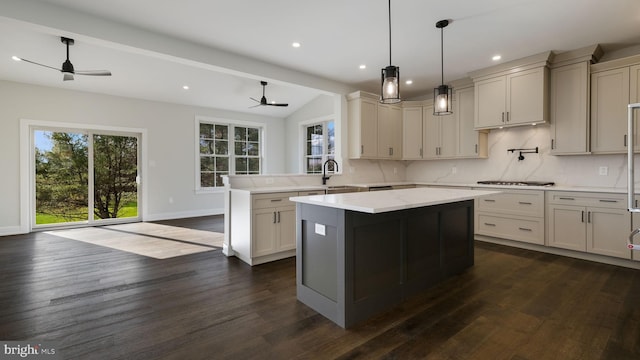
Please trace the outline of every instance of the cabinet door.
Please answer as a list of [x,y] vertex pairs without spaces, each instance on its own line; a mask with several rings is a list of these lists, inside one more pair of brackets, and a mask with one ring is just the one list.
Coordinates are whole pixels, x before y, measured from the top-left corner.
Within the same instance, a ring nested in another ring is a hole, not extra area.
[[[440,144],[439,157],[454,157],[456,154],[458,143],[458,131],[457,114],[455,113],[453,114],[440,116],[436,116],[440,122]],[[453,104],[454,109],[456,104]]]
[[507,102],[505,120],[508,125],[519,124],[529,124],[546,122],[546,92],[545,88],[546,80],[545,78],[547,69],[543,67],[514,73],[507,76]]
[[461,157],[474,157],[479,156],[479,133],[474,128],[474,90],[472,86],[468,88],[459,90],[456,91],[456,103],[454,107],[458,125],[458,146],[457,155]]
[[551,154],[576,154],[588,152],[588,102],[589,96],[588,91],[589,69],[587,61],[557,68],[551,70],[550,81],[550,112]]
[[253,228],[251,254],[251,257],[255,257],[272,254],[276,251],[277,227],[277,215],[276,208],[267,208],[263,209],[257,209],[253,211],[253,215],[252,224]]
[[504,125],[504,119],[506,104],[506,79],[504,75],[499,77],[482,80],[475,83],[475,128],[489,128]]
[[277,208],[278,234],[278,243],[276,247],[277,251],[291,250],[296,248],[296,207],[283,207],[281,208]]
[[[630,98],[629,103],[640,103],[640,65],[630,67]],[[635,126],[634,147],[635,151],[640,151],[640,110],[635,108],[634,113]]]
[[390,129],[391,131],[389,135],[390,139],[391,157],[393,159],[399,160],[402,159],[402,125],[403,127],[402,118],[402,108],[398,106],[390,106],[390,118],[391,124]]
[[367,98],[356,98],[348,101],[348,116],[349,156],[352,158],[377,158],[377,117],[378,105],[375,100]]
[[627,107],[629,100],[629,68],[620,68],[591,74],[591,150],[595,153],[620,153],[626,151],[627,115]]
[[586,211],[584,207],[557,205],[553,205],[548,207],[549,213],[547,214],[548,226],[548,246],[562,248],[579,251],[586,251]]
[[402,140],[403,148],[403,159],[408,160],[422,159],[422,137],[423,131],[422,127],[423,123],[422,116],[422,107],[411,107],[407,108],[403,108],[403,142]]
[[399,129],[399,122],[401,122],[400,118],[396,114],[399,109],[397,107],[388,105],[378,105],[378,127],[377,131],[378,137],[378,143],[377,158],[388,159],[394,158],[394,153],[397,153],[399,149],[396,137],[400,134]]
[[588,208],[587,218],[589,223],[587,235],[587,252],[629,259],[631,258],[631,253],[626,246],[631,227],[631,214],[625,209]]
[[423,110],[423,158],[428,159],[432,159],[437,158],[440,152],[440,116],[433,115],[433,109],[430,107],[425,107]]

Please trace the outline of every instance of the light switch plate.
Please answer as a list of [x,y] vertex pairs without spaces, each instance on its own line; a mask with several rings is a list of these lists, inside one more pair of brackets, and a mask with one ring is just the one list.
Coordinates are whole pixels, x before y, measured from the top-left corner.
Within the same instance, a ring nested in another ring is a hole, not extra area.
[[606,166],[602,166],[600,167],[599,168],[599,175],[604,176],[608,175],[608,167]]
[[315,233],[322,236],[326,236],[326,229],[325,225],[316,223],[315,226]]

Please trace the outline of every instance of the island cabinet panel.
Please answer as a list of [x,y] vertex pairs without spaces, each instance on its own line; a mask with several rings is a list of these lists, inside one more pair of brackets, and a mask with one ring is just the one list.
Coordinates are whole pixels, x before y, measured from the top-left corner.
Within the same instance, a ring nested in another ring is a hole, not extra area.
[[350,327],[378,313],[388,310],[410,296],[425,290],[450,276],[461,272],[473,265],[473,199],[452,203],[379,213],[366,213],[301,203],[297,203],[297,293],[298,299],[342,327]]

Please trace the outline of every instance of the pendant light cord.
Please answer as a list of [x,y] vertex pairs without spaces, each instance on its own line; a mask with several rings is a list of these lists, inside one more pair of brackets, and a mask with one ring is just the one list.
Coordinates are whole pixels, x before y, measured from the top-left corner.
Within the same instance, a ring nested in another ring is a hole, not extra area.
[[389,63],[390,67],[392,65],[391,50],[391,0],[389,0],[388,3],[389,13],[388,11],[389,23]]
[[443,60],[443,29],[444,27],[439,28],[441,29],[441,84],[444,85],[444,81]]

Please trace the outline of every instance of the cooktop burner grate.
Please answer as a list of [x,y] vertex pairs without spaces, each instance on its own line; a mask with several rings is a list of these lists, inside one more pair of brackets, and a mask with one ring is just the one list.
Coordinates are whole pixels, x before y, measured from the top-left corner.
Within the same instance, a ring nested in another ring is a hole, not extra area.
[[556,183],[545,181],[518,181],[496,180],[487,180],[485,181],[478,181],[477,184],[498,185],[505,185],[526,186],[552,186]]

